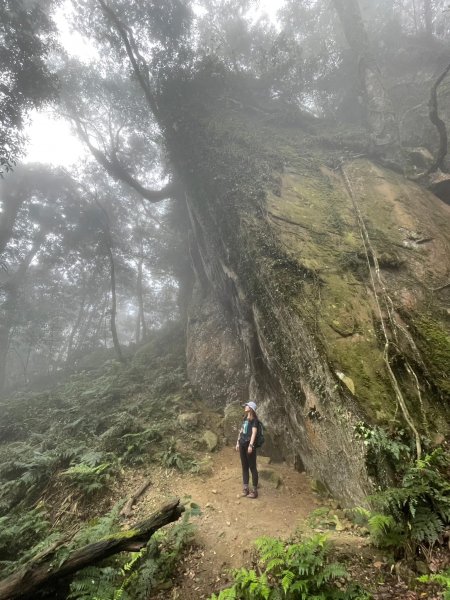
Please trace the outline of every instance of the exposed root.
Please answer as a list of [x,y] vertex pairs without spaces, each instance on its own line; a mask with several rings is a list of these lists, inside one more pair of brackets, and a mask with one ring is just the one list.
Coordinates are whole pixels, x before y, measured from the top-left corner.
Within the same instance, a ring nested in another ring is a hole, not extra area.
[[[402,332],[405,336],[416,355],[420,356],[416,346],[410,334],[395,318],[392,300],[389,295],[381,275],[378,258],[372,245],[359,205],[357,201],[348,175],[342,163],[340,167],[346,188],[353,205],[359,227],[374,294],[385,342],[383,357],[396,396],[397,402],[401,409],[405,420],[414,435],[416,447],[417,458],[420,459],[422,451],[420,437],[409,411],[403,394],[390,362],[390,352],[393,344],[389,337],[386,323],[381,306],[380,298],[376,288],[378,283],[388,316],[390,327],[398,349],[398,332]],[[411,366],[407,363],[407,369],[415,380],[420,404],[423,412],[422,401],[418,379]]]

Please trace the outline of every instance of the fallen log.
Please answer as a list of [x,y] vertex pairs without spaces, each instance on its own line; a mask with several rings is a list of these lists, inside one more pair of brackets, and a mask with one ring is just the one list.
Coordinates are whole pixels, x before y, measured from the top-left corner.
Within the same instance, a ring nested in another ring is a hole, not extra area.
[[129,518],[132,514],[133,510],[133,506],[140,497],[147,489],[151,484],[151,480],[147,480],[140,486],[136,492],[132,495],[123,508],[120,512],[120,516],[122,516],[125,518]]
[[118,533],[98,542],[92,543],[75,550],[60,564],[55,563],[54,557],[46,553],[44,561],[42,556],[32,560],[26,565],[2,581],[0,581],[0,600],[8,600],[23,599],[35,594],[36,591],[57,580],[68,576],[88,566],[93,565],[115,554],[125,551],[136,551],[144,547],[155,532],[162,527],[179,519],[184,510],[178,498],[162,507],[147,519],[137,524],[133,528]]

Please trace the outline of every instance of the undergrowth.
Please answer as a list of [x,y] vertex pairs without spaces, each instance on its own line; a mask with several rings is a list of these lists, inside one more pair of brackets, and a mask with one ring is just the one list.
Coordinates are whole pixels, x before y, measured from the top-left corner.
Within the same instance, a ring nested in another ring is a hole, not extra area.
[[348,582],[348,576],[344,567],[339,563],[330,561],[329,547],[326,537],[322,535],[317,535],[309,539],[290,544],[280,539],[265,537],[261,537],[255,542],[258,553],[258,558],[254,569],[239,568],[233,571],[234,582],[232,586],[222,591],[217,595],[213,594],[209,600],[313,600],[369,600],[371,596],[358,585]]
[[35,508],[22,514],[12,513],[6,516],[0,517],[0,577],[5,577],[22,564],[24,564],[32,557],[49,545],[57,540],[61,535],[57,532],[51,532],[51,527],[48,515],[42,505],[39,505]]
[[442,448],[438,448],[422,458],[406,465],[398,485],[389,487],[373,495],[369,499],[373,507],[373,512],[358,508],[359,513],[365,517],[373,541],[376,546],[391,550],[396,558],[403,556],[413,558],[419,551],[426,557],[435,544],[440,541],[445,530],[450,523],[450,457]]
[[419,581],[423,583],[437,584],[439,586],[444,589],[443,596],[443,600],[450,600],[450,569],[437,574],[423,575],[418,578]]
[[190,518],[199,514],[199,507],[193,503],[189,503],[181,521],[157,531],[150,539],[147,545],[141,551],[124,554],[116,557],[97,567],[89,567],[80,571],[72,581],[68,598],[76,600],[147,600],[151,591],[162,587],[166,588],[170,585],[178,560],[188,544],[192,541],[195,529]]
[[[6,576],[63,536],[50,524],[56,518],[60,532],[80,527],[81,531],[73,541],[81,546],[81,536],[95,537],[96,527],[105,535],[119,529],[111,514],[97,521],[95,515],[107,505],[106,493],[126,469],[161,463],[167,468],[196,471],[199,465],[189,452],[193,432],[185,432],[176,425],[177,413],[194,409],[195,398],[187,385],[184,346],[180,341],[184,335],[178,326],[172,325],[159,333],[154,333],[151,341],[138,349],[124,366],[111,359],[92,371],[81,371],[72,375],[68,381],[50,390],[38,393],[22,392],[0,402],[1,421],[0,426],[0,576]],[[153,569],[157,550],[152,544],[126,570],[128,578],[138,569],[144,571],[151,564]],[[163,558],[158,571],[168,561],[169,547],[178,546],[176,529],[167,539],[156,536]],[[124,562],[113,562],[103,567],[101,580],[117,579],[117,570],[124,568]],[[181,454],[170,437],[175,430],[185,449]],[[57,560],[61,560],[74,546],[64,545],[58,552]],[[88,527],[83,527],[83,520],[94,519]],[[123,578],[119,577],[118,590]]]

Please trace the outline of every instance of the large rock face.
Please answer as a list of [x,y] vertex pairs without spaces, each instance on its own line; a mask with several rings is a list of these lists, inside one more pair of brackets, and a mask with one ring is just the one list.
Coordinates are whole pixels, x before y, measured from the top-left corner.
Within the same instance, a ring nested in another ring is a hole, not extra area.
[[188,319],[187,336],[187,370],[190,381],[195,385],[203,400],[212,407],[222,407],[232,401],[245,401],[248,392],[247,367],[243,349],[232,323],[230,316],[225,314],[223,307],[211,291],[206,297],[199,293],[194,293]]
[[[203,294],[197,296],[189,328],[188,358],[190,377],[206,397],[218,402],[236,402],[240,394],[257,402],[277,453],[323,482],[334,495],[347,503],[361,503],[371,486],[366,469],[364,446],[354,433],[359,423],[386,425],[400,419],[414,440],[419,433],[447,432],[450,347],[448,333],[448,274],[450,270],[449,207],[405,178],[363,159],[339,158],[323,148],[323,140],[276,121],[276,117],[245,110],[245,104],[235,111],[207,97],[208,110],[199,110],[199,94],[193,83],[182,97],[189,107],[189,123],[176,117],[168,136],[172,159],[185,183],[192,230],[194,266]],[[168,118],[178,113],[168,104]]]

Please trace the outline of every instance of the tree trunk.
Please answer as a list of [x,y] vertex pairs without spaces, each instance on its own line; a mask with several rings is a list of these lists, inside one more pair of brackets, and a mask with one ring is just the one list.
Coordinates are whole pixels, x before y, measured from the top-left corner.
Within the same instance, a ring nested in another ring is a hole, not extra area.
[[[97,340],[101,339],[102,331],[102,326],[105,332],[107,328],[104,323],[106,317],[108,302],[108,297],[105,297],[99,313],[100,315],[97,322],[93,335],[94,339]],[[107,340],[105,336],[104,344],[105,348],[107,345]]]
[[3,210],[0,214],[0,254],[4,252],[6,246],[11,238],[12,232],[17,215],[25,199],[23,195],[18,196],[8,196],[4,199],[2,204]]
[[365,110],[365,125],[371,133],[375,148],[382,146],[384,155],[388,146],[393,147],[396,151],[399,144],[399,135],[393,106],[388,94],[384,87],[380,70],[371,51],[367,33],[363,21],[358,0],[333,0],[337,12],[340,20],[348,43],[353,52],[359,67],[360,88]]
[[6,381],[6,366],[10,340],[9,331],[10,333],[10,327],[6,324],[0,324],[0,392],[4,389]]
[[431,0],[423,0],[423,13],[424,17],[425,33],[428,38],[433,38],[433,9]]
[[67,346],[66,357],[66,363],[70,362],[73,349],[74,340],[75,336],[79,330],[85,313],[86,299],[87,294],[86,291],[86,280],[84,272],[82,276],[83,285],[83,289],[81,301],[79,309],[76,320],[72,327],[69,337]]
[[123,364],[125,361],[120,345],[117,332],[116,323],[117,304],[116,293],[116,289],[115,266],[113,253],[110,245],[108,243],[107,248],[107,252],[110,264],[111,299],[110,320],[110,326],[112,335],[113,343],[118,360]]
[[54,560],[54,556],[45,555],[30,562],[21,569],[4,580],[0,582],[0,600],[12,600],[33,597],[37,591],[59,579],[66,577],[88,566],[93,565],[115,554],[126,551],[135,551],[144,547],[155,532],[162,527],[179,519],[184,510],[178,499],[162,507],[148,519],[137,524],[127,532],[122,532],[105,540],[89,544],[73,552],[60,564]]
[[140,256],[138,264],[137,289],[137,295],[139,310],[139,322],[141,326],[142,334],[142,339],[146,339],[148,336],[148,330],[147,325],[145,320],[144,301],[142,279],[143,281],[143,264],[144,260],[143,256]]
[[12,316],[17,307],[20,286],[23,284],[29,266],[39,250],[45,238],[45,234],[41,231],[36,238],[31,248],[15,272],[2,286],[5,293],[5,298],[4,305],[8,307],[3,309],[0,322],[0,391],[3,391],[6,381],[6,365],[11,337]]

